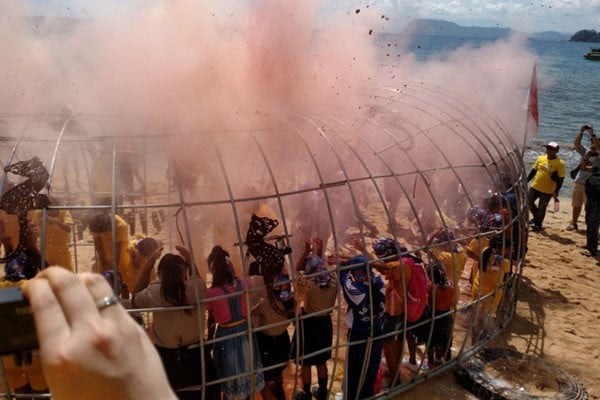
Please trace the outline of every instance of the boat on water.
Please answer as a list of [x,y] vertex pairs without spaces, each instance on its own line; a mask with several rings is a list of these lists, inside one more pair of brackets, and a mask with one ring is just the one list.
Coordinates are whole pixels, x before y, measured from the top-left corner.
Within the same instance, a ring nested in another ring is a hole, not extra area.
[[583,56],[585,57],[585,58],[589,60],[593,60],[600,61],[600,48],[591,48],[591,51]]

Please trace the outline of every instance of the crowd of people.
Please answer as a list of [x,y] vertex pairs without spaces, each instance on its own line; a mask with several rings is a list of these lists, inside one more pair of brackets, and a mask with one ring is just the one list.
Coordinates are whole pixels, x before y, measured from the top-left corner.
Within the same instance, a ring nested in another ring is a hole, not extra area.
[[[294,269],[286,263],[272,283],[242,272],[248,269],[235,265],[227,249],[215,244],[204,265],[196,266],[187,247],[175,246],[176,253],[166,253],[160,241],[147,236],[131,239],[127,220],[104,211],[92,212],[87,220],[96,255],[96,267],[105,279],[93,274],[74,274],[67,241],[74,222],[68,211],[37,210],[31,213],[31,247],[43,255],[36,278],[23,285],[23,292],[30,299],[41,347],[25,367],[7,355],[2,358],[9,385],[21,394],[51,391],[59,398],[120,398],[245,399],[258,392],[266,400],[287,398],[284,372],[291,360],[300,367],[299,388],[293,398],[327,400],[331,386],[328,364],[336,347],[332,314],[341,300],[346,304],[345,324],[347,328],[343,388],[344,399],[368,398],[379,392],[382,379],[391,387],[400,384],[405,376],[433,369],[452,359],[454,332],[458,317],[468,320],[471,342],[476,343],[491,333],[510,286],[506,284],[526,250],[514,196],[508,183],[503,193],[491,192],[481,203],[468,209],[467,219],[476,232],[470,239],[459,241],[450,227],[438,227],[430,232],[421,250],[411,251],[396,238],[383,237],[367,243],[367,236],[352,239],[348,251],[326,252],[323,238],[306,237],[303,252],[294,255]],[[584,255],[596,256],[600,215],[600,145],[590,125],[583,125],[574,142],[582,161],[571,175],[574,179],[572,220],[566,230],[577,230],[584,203],[588,238]],[[530,227],[533,232],[542,232],[547,207],[552,198],[557,199],[565,178],[565,162],[558,157],[559,144],[549,142],[545,154],[537,158],[529,174],[528,206],[532,216]],[[20,238],[18,232],[11,232],[10,216],[2,216],[0,236],[6,254]],[[65,382],[65,372],[75,379],[85,376],[86,385]],[[115,292],[134,318],[128,318],[124,308],[111,299]],[[581,145],[585,131],[590,134],[591,150]],[[211,280],[202,278],[199,268],[206,268]],[[417,348],[425,343],[420,361]],[[46,265],[62,265],[63,269],[42,267]],[[122,372],[118,377],[111,369]]]
[[[364,241],[354,238],[350,244],[355,253],[326,254],[322,238],[306,238],[303,252],[297,256],[294,272],[286,264],[271,284],[275,296],[271,297],[260,276],[238,275],[228,251],[218,245],[214,246],[204,265],[212,280],[204,281],[187,248],[176,246],[177,253],[163,254],[163,243],[150,237],[129,240],[126,222],[103,211],[91,213],[88,222],[95,249],[97,269],[124,305],[132,309],[135,322],[143,326],[166,372],[165,378],[178,399],[195,399],[203,393],[206,399],[248,398],[259,391],[264,399],[286,399],[283,371],[291,360],[300,366],[300,387],[294,399],[328,399],[331,383],[328,365],[335,347],[332,314],[341,298],[346,304],[347,349],[345,354],[344,399],[372,397],[378,391],[383,377],[392,385],[400,384],[402,371],[418,375],[420,369],[434,368],[452,358],[453,314],[459,302],[458,285],[469,256],[478,258],[474,265],[472,299],[494,299],[474,315],[495,314],[502,296],[502,286],[510,271],[511,236],[505,232],[512,221],[503,196],[493,195],[471,213],[470,220],[484,236],[474,238],[467,251],[447,228],[433,231],[428,239],[429,252],[410,252],[394,238],[379,238],[368,251]],[[67,279],[63,273],[42,271],[35,280]],[[57,367],[45,365],[43,339],[36,365],[39,370]],[[27,393],[48,390],[46,385],[36,385],[34,379],[27,383]],[[417,361],[417,346],[427,342],[426,360]],[[25,290],[33,304],[37,304],[33,290]],[[57,220],[55,224],[64,231],[70,225]],[[402,358],[404,340],[408,349],[408,360]],[[313,387],[312,366],[316,368],[317,386]],[[381,370],[383,356],[388,370]],[[113,274],[115,261],[118,266],[117,275]],[[4,368],[10,372],[11,366],[7,361]],[[113,222],[117,235],[112,239]],[[496,244],[498,237],[504,238],[500,245]],[[53,392],[52,381],[47,381]]]
[[[565,230],[572,231],[580,231],[578,221],[585,204],[586,243],[582,254],[589,257],[596,257],[598,248],[598,233],[600,226],[600,163],[598,155],[600,144],[591,124],[583,124],[573,142],[575,151],[581,156],[576,166],[569,174],[573,181],[571,204],[572,210],[572,218]],[[550,142],[544,145],[546,153],[538,157],[532,167],[527,180],[532,181],[528,194],[528,205],[533,217],[529,222],[533,232],[540,232],[543,228],[543,224],[549,202],[554,198],[556,212],[559,208],[559,194],[566,176],[565,162],[558,155],[560,148],[556,142]],[[589,149],[583,145],[583,138],[586,131],[589,135]]]

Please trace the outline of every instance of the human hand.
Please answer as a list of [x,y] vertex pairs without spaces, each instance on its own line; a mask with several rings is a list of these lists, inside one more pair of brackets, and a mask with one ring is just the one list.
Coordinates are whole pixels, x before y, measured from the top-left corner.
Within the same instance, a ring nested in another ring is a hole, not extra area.
[[305,247],[304,252],[307,256],[312,250],[312,241],[310,240],[305,240]]
[[318,237],[314,237],[312,240],[313,246],[315,253],[319,255],[320,256],[322,255],[323,245],[322,239]]
[[154,262],[160,258],[163,250],[163,247],[161,246],[156,249],[150,254],[149,259],[153,262]]
[[30,302],[38,336],[43,373],[54,398],[64,400],[84,398],[90,400],[119,399],[123,400],[146,399],[157,400],[162,399],[175,400],[176,398],[169,385],[160,359],[154,347],[146,334],[125,311],[121,305],[116,304],[100,308],[96,303],[112,294],[112,290],[100,274],[84,274],[76,275],[60,267],[49,267],[41,272],[23,287],[23,292]]
[[185,247],[184,246],[176,245],[175,247],[176,249],[187,263],[190,264],[191,264],[191,254],[189,250]]

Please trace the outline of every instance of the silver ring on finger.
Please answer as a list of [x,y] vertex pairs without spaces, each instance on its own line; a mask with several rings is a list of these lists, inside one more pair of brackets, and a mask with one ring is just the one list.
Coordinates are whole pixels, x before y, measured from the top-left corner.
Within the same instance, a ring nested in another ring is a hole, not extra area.
[[114,294],[112,295],[106,296],[104,297],[95,304],[100,311],[106,308],[116,304],[119,303],[119,299]]

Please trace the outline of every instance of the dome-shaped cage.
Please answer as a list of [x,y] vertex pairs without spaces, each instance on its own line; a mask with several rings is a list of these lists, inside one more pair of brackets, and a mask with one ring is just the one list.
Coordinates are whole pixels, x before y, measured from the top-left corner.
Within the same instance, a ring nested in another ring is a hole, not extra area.
[[[295,268],[312,249],[305,244],[318,236],[323,242],[323,252],[335,281],[341,281],[334,308],[325,309],[333,321],[332,356],[328,363],[330,393],[341,392],[347,364],[346,289],[350,257],[364,252],[368,257],[372,298],[377,276],[383,280],[388,298],[385,309],[389,315],[389,297],[401,293],[403,307],[409,307],[411,282],[400,272],[406,290],[390,287],[398,255],[379,260],[371,247],[380,237],[394,238],[404,261],[409,254],[422,260],[431,282],[441,284],[433,264],[442,263],[455,289],[455,300],[447,310],[436,310],[437,291],[430,292],[431,313],[417,324],[404,321],[391,330],[372,330],[361,342],[367,355],[377,353],[377,341],[403,340],[418,328],[426,332],[417,342],[420,370],[411,364],[392,366],[384,345],[383,355],[388,364],[381,393],[395,394],[424,379],[433,370],[447,369],[490,339],[514,314],[516,286],[526,242],[526,187],[522,157],[510,134],[491,112],[441,89],[420,84],[376,88],[357,111],[334,107],[303,112],[280,109],[235,113],[220,126],[206,127],[193,132],[173,132],[157,123],[153,128],[125,125],[120,117],[76,114],[4,115],[1,120],[0,158],[5,174],[2,184],[2,221],[6,279],[13,272],[8,266],[18,251],[35,245],[41,256],[39,268],[59,262],[54,247],[62,240],[67,247],[73,271],[104,271],[127,305],[140,273],[125,260],[144,236],[159,240],[166,252],[176,253],[176,244],[189,248],[198,273],[210,288],[213,278],[206,260],[215,244],[228,251],[236,275],[246,281],[254,274],[263,275],[267,294],[260,292],[261,283],[243,291],[249,316],[256,296],[274,299],[273,278],[282,270],[289,274],[299,310],[285,319],[291,338],[302,333],[295,327],[311,315],[299,311],[305,294],[301,282],[311,281]],[[452,320],[441,363],[427,364],[427,355],[436,340],[436,323],[451,315]],[[292,351],[284,380],[287,396],[298,388],[301,351]],[[200,344],[211,344],[214,350],[225,337],[209,337],[205,318],[198,318]],[[174,312],[131,308],[142,324],[151,326],[156,314]],[[252,214],[279,222],[249,231]],[[60,235],[53,228],[66,213],[73,228]],[[243,326],[246,335],[266,329],[250,318]],[[365,318],[378,321],[373,303]],[[483,273],[493,275],[491,288],[483,283]],[[251,366],[241,374],[257,375]],[[266,371],[286,363],[261,367]],[[200,346],[198,351],[209,353],[209,347]],[[197,297],[204,306],[211,299]],[[211,378],[198,371],[205,383]],[[217,380],[223,385],[230,377]],[[261,355],[251,350],[253,359]]]

